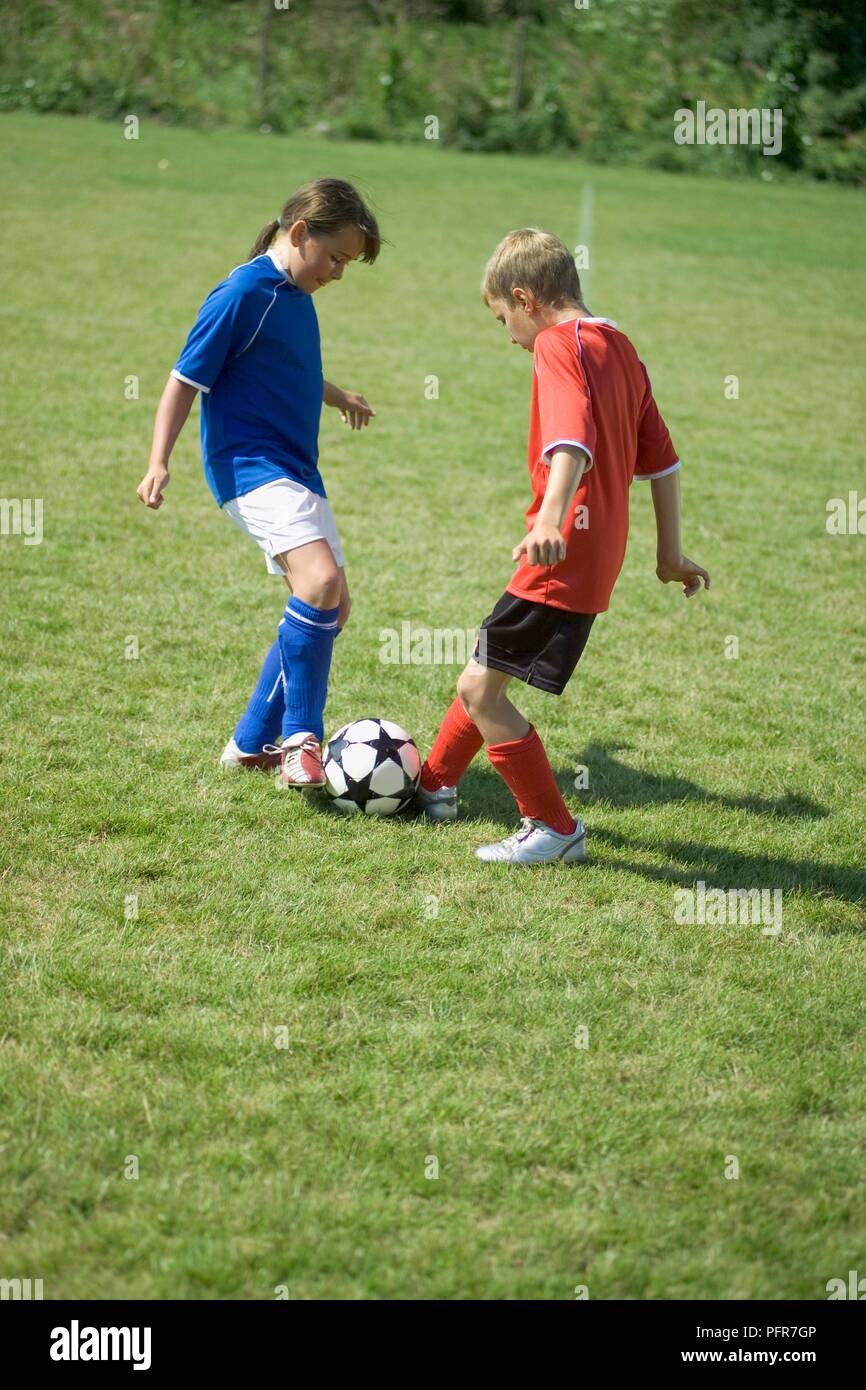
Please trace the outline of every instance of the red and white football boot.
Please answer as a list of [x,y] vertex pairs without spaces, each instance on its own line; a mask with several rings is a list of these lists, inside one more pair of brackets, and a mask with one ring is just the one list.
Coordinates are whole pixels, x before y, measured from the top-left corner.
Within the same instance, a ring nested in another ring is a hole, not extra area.
[[280,747],[281,764],[280,771],[275,780],[277,787],[304,790],[318,790],[326,784],[320,743],[311,732],[302,732],[290,736]]

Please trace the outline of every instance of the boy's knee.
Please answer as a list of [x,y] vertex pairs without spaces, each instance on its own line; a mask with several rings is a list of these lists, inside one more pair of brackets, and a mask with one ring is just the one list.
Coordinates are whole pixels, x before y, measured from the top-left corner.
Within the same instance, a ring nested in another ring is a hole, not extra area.
[[487,694],[483,672],[474,672],[468,667],[461,672],[456,685],[456,692],[467,714],[471,717],[484,705]]
[[463,670],[458,677],[456,684],[456,694],[463,706],[465,711],[469,713],[469,707],[472,697],[470,687],[470,680],[466,670]]

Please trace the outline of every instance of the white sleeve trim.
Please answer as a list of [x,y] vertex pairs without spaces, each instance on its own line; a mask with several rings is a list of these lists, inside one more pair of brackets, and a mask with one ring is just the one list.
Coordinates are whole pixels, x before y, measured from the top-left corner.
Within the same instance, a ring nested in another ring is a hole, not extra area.
[[176,379],[197,389],[205,393],[210,393],[211,388],[195,381],[182,374],[173,368],[170,375]]
[[677,460],[673,465],[659,472],[651,474],[634,474],[634,479],[641,481],[653,481],[664,477],[680,469],[681,465],[681,461]]
[[586,444],[581,441],[570,439],[557,439],[543,449],[541,457],[541,461],[549,464],[548,456],[564,445],[568,445],[576,447],[582,450],[587,457],[588,461],[584,469],[584,473],[589,472],[593,465],[593,456]]

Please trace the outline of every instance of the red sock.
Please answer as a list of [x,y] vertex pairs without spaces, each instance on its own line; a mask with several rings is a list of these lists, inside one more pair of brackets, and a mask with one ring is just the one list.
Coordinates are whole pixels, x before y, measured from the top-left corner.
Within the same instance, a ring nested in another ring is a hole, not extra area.
[[521,814],[540,821],[561,834],[568,835],[574,833],[576,822],[567,809],[557,785],[543,745],[533,725],[523,739],[488,745],[488,756],[494,768],[503,778],[515,797]]
[[433,747],[421,770],[421,785],[427,791],[434,791],[443,786],[456,786],[483,743],[482,735],[464,709],[458,697],[453,702],[444,718]]

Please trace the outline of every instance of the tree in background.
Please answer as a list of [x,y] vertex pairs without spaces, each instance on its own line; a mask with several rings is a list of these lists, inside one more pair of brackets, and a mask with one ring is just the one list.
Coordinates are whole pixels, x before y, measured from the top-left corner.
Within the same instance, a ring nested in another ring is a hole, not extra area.
[[[205,126],[228,122],[272,132],[301,131],[338,137],[422,141],[428,115],[436,115],[440,142],[468,150],[535,151],[576,150],[589,160],[638,162],[664,168],[771,174],[779,165],[820,177],[866,184],[866,5],[863,0],[732,0],[717,8],[699,0],[592,0],[581,10],[569,0],[292,0],[287,9],[275,8],[280,0],[36,0],[5,0],[0,10],[0,110],[88,112],[115,119],[129,113]],[[782,108],[785,117],[782,154],[770,162],[752,147],[679,148],[673,141],[673,113],[700,100],[709,106]]]

